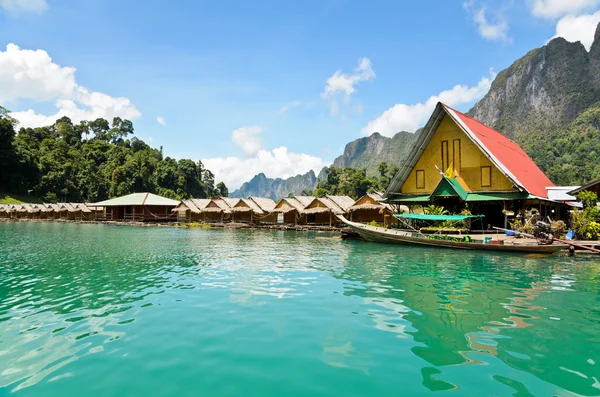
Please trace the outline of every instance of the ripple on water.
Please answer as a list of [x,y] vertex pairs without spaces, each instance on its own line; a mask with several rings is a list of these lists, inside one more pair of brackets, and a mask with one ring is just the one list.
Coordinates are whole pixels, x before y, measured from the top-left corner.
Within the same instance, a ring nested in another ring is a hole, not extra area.
[[219,230],[188,230],[65,224],[0,224],[0,390],[12,390],[19,394],[192,395],[200,390],[209,395],[361,395],[425,394],[442,390],[468,396],[486,390],[495,395],[569,395],[600,395],[598,383],[600,266],[585,258],[540,258],[421,249],[314,238],[315,234]]

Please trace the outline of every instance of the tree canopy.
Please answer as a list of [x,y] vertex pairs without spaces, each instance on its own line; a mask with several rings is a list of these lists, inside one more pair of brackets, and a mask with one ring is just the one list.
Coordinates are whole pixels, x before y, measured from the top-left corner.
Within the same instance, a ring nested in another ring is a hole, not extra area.
[[326,178],[320,181],[315,188],[313,192],[313,196],[322,197],[328,195],[346,195],[356,200],[367,193],[375,191],[384,191],[387,187],[392,179],[399,169],[398,165],[381,162],[378,167],[379,177],[368,177],[365,169],[345,168],[329,167]]
[[176,199],[199,198],[210,198],[227,195],[228,189],[222,181],[215,186],[214,174],[199,161],[163,157],[162,149],[152,148],[142,140],[134,136],[134,127],[131,121],[115,117],[111,123],[102,118],[75,124],[67,117],[60,118],[53,125],[36,128],[22,128],[16,133],[17,123],[6,109],[0,108],[0,191],[31,194],[47,201],[75,201],[94,202],[135,192],[149,192]]

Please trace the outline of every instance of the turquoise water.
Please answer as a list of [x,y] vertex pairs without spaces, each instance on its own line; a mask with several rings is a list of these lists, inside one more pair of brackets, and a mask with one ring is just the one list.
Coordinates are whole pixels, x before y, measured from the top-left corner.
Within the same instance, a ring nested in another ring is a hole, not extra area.
[[471,253],[341,241],[317,234],[294,232],[155,228],[49,223],[0,223],[0,395],[31,396],[164,396],[309,396],[385,396],[443,394],[451,395],[538,396],[600,395],[600,262],[589,258],[549,257]]

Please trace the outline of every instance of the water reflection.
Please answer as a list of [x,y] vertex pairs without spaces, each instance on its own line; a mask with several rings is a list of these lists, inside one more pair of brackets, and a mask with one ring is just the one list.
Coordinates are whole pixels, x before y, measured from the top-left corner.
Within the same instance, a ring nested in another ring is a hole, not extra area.
[[[577,290],[580,284],[585,292],[593,285],[596,295],[583,295],[588,300],[598,301],[597,286],[590,278],[590,267],[586,260],[562,258],[543,259],[500,255],[458,254],[452,252],[394,247],[382,248],[373,244],[352,245],[353,251],[342,278],[361,281],[361,289],[348,284],[344,294],[362,296],[367,304],[386,302],[391,303],[390,311],[395,312],[398,320],[405,320],[405,325],[396,328],[382,327],[376,321],[374,327],[389,332],[402,332],[413,337],[416,344],[410,351],[434,367],[423,367],[423,384],[430,389],[443,390],[461,386],[435,377],[447,372],[444,367],[489,364],[488,356],[495,356],[510,367],[525,371],[544,381],[574,392],[589,395],[599,395],[597,376],[599,368],[583,358],[598,356],[598,317],[578,313],[579,308],[588,307],[589,302],[581,302],[581,294],[573,301],[568,294]],[[522,392],[527,391],[527,383],[501,376],[495,376],[496,380]],[[597,280],[597,267],[592,265],[593,280]],[[535,392],[535,385],[529,392]],[[401,255],[402,261],[396,259]]]
[[422,394],[427,391],[458,390],[465,395],[493,389],[493,394],[542,395],[599,395],[600,329],[600,264],[579,258],[548,258],[481,254],[339,241],[323,235],[305,233],[156,229],[88,225],[20,224],[0,226],[0,389],[40,391],[45,382],[70,384],[78,379],[90,379],[90,372],[82,374],[84,368],[99,368],[112,357],[135,357],[137,361],[117,361],[126,379],[132,373],[153,373],[139,388],[159,377],[151,369],[188,374],[191,367],[201,374],[210,373],[227,383],[219,369],[258,381],[276,375],[307,395],[304,385],[332,380],[327,395],[358,383],[385,396],[402,385],[409,394]]

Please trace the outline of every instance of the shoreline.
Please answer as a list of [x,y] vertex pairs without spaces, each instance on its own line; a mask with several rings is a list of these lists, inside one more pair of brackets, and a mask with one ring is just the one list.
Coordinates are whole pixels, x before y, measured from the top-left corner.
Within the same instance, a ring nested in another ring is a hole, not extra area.
[[141,222],[121,221],[78,220],[56,219],[34,219],[24,218],[18,219],[12,218],[0,218],[0,222],[13,223],[68,223],[91,224],[127,226],[150,227],[163,227],[193,229],[240,229],[263,230],[296,231],[331,232],[340,233],[348,228],[312,225],[297,225],[275,224],[266,224],[262,225],[258,224],[236,223],[198,223],[168,222]]
[[[120,221],[80,220],[54,219],[4,218],[0,218],[0,223],[66,223],[89,224],[143,227],[156,227],[188,229],[233,229],[292,231],[303,232],[332,233],[339,234],[341,239],[357,239],[350,233],[348,228],[311,225],[260,224],[232,223],[195,223],[173,222],[142,222]],[[600,242],[584,241],[576,240],[576,244],[586,245],[594,247]],[[573,253],[587,255],[594,255],[594,253],[583,249],[576,248]],[[565,253],[559,253],[558,256],[565,256]],[[493,234],[496,236],[504,236],[504,234]]]

